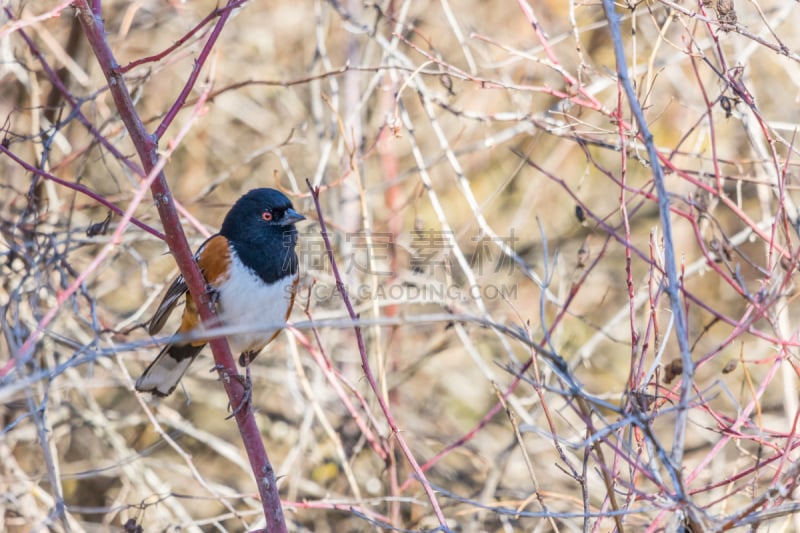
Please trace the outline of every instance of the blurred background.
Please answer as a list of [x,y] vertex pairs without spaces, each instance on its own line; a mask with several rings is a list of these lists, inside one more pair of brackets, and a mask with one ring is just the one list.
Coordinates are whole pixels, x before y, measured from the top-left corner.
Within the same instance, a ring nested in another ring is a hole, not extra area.
[[[796,134],[800,119],[800,4],[782,0],[618,3],[623,60],[664,168],[685,328],[677,328],[666,291],[665,233],[647,149],[619,78],[609,24],[601,2],[436,0],[240,2],[211,46],[224,5],[206,1],[102,1],[106,36],[147,130],[157,131],[197,67],[200,75],[158,144],[170,152],[165,171],[193,247],[217,229],[232,202],[251,187],[280,187],[309,220],[299,225],[302,281],[290,328],[265,350],[253,368],[253,407],[277,475],[290,531],[427,531],[441,526],[397,441],[402,438],[436,490],[436,499],[452,531],[721,530],[760,522],[767,531],[800,529],[796,514],[797,308],[793,282],[798,263]],[[207,350],[172,396],[160,400],[135,393],[132,384],[159,349],[143,327],[178,269],[158,233],[162,226],[149,194],[109,254],[92,266],[122,219],[98,199],[126,210],[141,184],[141,164],[70,2],[11,2],[0,17],[0,167],[0,306],[4,339],[0,343],[0,482],[2,531],[245,531],[262,524],[254,480]],[[354,331],[337,287],[306,181],[321,188],[321,208],[344,285],[360,318],[375,391],[366,378]],[[688,403],[681,403],[681,330],[696,366]],[[384,398],[401,433],[393,435],[376,395]],[[17,357],[25,341],[37,343],[32,357]],[[89,273],[75,293],[63,292],[79,275]]]

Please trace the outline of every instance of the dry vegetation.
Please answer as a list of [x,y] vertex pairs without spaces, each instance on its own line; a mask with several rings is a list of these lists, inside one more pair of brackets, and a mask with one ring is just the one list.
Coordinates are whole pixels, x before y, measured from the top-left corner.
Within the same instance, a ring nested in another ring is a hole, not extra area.
[[[199,77],[158,144],[169,158],[165,170],[193,247],[218,226],[229,204],[247,188],[280,186],[311,221],[300,227],[303,285],[293,322],[253,367],[255,416],[276,473],[289,531],[678,531],[716,531],[746,527],[772,531],[798,530],[798,313],[793,282],[798,267],[797,130],[800,123],[800,3],[788,0],[653,0],[617,5],[623,56],[617,56],[602,2],[505,0],[247,1],[227,20],[213,47],[207,44],[220,18],[212,1],[108,0],[101,3],[107,36],[147,130],[157,131],[197,64]],[[160,401],[134,393],[132,383],[158,348],[141,327],[176,270],[149,195],[138,205],[142,165],[70,2],[12,2],[0,18],[0,169],[0,304],[3,340],[0,344],[0,530],[5,531],[189,531],[242,531],[265,526],[252,473],[209,358],[196,362],[174,396]],[[363,354],[328,258],[306,180],[321,187],[321,208],[342,280],[362,324]],[[664,175],[657,172],[615,61],[625,63]],[[401,445],[407,445],[436,496],[429,498]],[[121,212],[132,206],[137,225],[120,226]]]

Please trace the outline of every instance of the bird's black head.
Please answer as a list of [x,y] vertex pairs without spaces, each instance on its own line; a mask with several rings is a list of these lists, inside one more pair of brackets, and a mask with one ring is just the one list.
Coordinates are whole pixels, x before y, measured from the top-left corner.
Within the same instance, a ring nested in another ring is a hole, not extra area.
[[224,219],[220,233],[231,241],[236,242],[262,243],[275,236],[294,235],[296,240],[296,233],[295,223],[306,218],[294,210],[291,201],[282,192],[269,188],[258,188],[250,191],[237,200]]
[[230,241],[242,262],[265,278],[297,272],[297,257],[294,251],[297,240],[297,232],[295,223],[306,218],[294,210],[291,201],[282,192],[269,188],[258,188],[250,191],[240,198],[229,211],[223,222],[220,233]]

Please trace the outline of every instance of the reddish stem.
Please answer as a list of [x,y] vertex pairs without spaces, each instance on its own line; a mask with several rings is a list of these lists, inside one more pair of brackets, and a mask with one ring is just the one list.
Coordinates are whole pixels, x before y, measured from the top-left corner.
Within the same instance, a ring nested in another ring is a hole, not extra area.
[[[157,160],[157,138],[147,132],[135,108],[124,79],[106,39],[98,0],[89,5],[89,0],[76,0],[75,5],[86,37],[101,67],[121,118],[130,135],[145,169],[149,173]],[[179,217],[164,173],[160,172],[150,187],[165,231],[165,239],[195,301],[200,303],[198,310],[205,325],[213,325],[216,321],[214,309],[206,293],[205,281],[194,260],[193,254],[181,226]],[[268,459],[252,410],[247,408],[238,410],[235,418],[256,479],[266,520],[267,531],[278,533],[285,532],[286,528],[279,497],[273,468]],[[225,378],[238,373],[226,338],[210,339],[211,348],[224,386],[232,406],[240,406],[245,399],[244,388],[239,381]],[[220,18],[204,50],[207,56],[209,46],[220,32],[230,11],[226,11]],[[199,65],[182,91],[182,95],[188,94],[199,72]],[[178,101],[172,109],[179,109],[183,101]]]
[[[358,350],[360,355],[365,376],[371,388],[389,426],[393,436],[405,456],[426,494],[439,523],[444,530],[448,531],[447,523],[435,495],[433,488],[428,481],[422,469],[405,441],[400,434],[400,430],[390,411],[389,407],[380,391],[372,371],[360,326],[355,325],[354,329]],[[320,225],[320,231],[324,241],[325,249],[329,259],[336,284],[350,318],[357,323],[359,316],[356,312],[350,300],[335,259],[322,212],[319,195],[320,187],[315,187],[308,180],[306,181],[314,201]]]
[[[208,58],[224,26],[231,14],[234,8],[241,6],[247,0],[229,0],[225,8],[221,10],[218,9],[211,13],[219,15],[219,19],[210,34],[198,57],[194,62],[193,69],[189,77],[179,95],[154,133],[154,137],[156,141],[162,138],[166,130],[183,107],[198,78],[203,66]],[[119,65],[115,67],[119,71]]]
[[[4,145],[0,144],[0,151],[16,162],[21,167],[30,172],[38,176],[85,195],[119,215],[123,215],[124,211],[118,206],[82,184],[71,182],[44,171],[28,163],[9,150]],[[132,217],[130,222],[163,241],[166,236],[154,228],[137,219]]]
[[126,65],[118,68],[118,72],[123,74],[140,65],[161,60],[184,44],[202,28],[215,18],[220,16],[224,12],[234,9],[248,0],[237,0],[239,1],[229,3],[226,7],[215,9],[189,31],[167,48],[160,53],[145,57],[132,61]]

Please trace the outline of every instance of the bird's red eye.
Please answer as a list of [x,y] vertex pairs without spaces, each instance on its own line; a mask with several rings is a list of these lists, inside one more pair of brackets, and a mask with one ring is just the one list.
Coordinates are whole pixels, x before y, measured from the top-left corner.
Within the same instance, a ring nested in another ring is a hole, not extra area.
[[272,220],[273,216],[271,212],[269,211],[264,211],[262,214],[262,218],[263,220],[268,222]]

